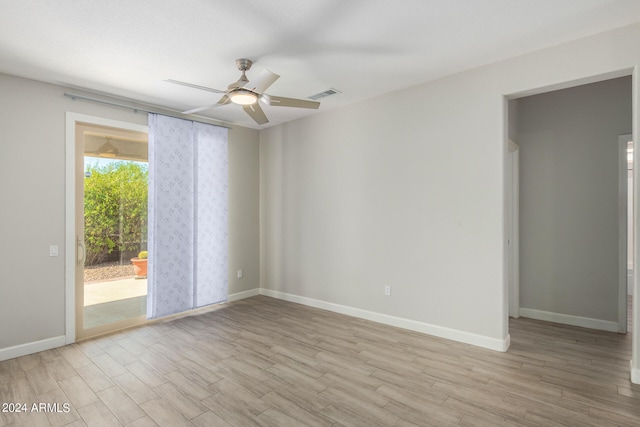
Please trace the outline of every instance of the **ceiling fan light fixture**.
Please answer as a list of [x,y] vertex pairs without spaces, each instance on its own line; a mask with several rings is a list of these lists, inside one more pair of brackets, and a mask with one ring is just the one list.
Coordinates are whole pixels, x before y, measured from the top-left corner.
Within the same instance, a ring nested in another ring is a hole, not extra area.
[[107,138],[107,142],[101,146],[98,150],[97,154],[101,157],[106,158],[114,158],[118,156],[118,151],[116,147],[111,143],[110,138]]
[[230,92],[228,96],[231,101],[236,104],[243,105],[249,105],[253,104],[257,102],[258,98],[257,94],[251,91],[246,89],[239,88]]

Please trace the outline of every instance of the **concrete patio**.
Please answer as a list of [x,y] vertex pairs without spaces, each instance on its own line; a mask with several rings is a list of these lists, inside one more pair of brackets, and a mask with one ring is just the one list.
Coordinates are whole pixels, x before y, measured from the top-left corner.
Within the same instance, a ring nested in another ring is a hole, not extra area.
[[88,306],[135,297],[146,296],[147,292],[147,279],[136,279],[132,277],[123,278],[105,281],[85,283],[84,290],[84,307]]
[[114,280],[84,283],[84,327],[87,329],[146,314],[147,279],[135,279],[133,276]]

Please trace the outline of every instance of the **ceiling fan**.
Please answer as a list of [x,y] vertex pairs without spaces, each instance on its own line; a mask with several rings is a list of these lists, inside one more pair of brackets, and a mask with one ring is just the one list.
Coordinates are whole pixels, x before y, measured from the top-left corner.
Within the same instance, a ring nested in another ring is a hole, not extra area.
[[202,90],[223,94],[219,101],[215,104],[207,105],[184,111],[183,114],[191,114],[211,108],[233,103],[241,105],[246,113],[258,124],[264,124],[269,122],[258,101],[271,106],[284,106],[288,107],[316,109],[319,107],[320,103],[316,101],[311,101],[300,99],[282,97],[270,95],[265,92],[280,76],[265,69],[254,79],[250,81],[246,76],[245,72],[250,69],[253,63],[251,60],[242,58],[235,61],[238,68],[242,74],[240,78],[235,82],[229,84],[226,91],[216,89],[180,81],[170,79],[166,80],[168,82]]
[[84,138],[85,150],[84,155],[90,157],[97,157],[118,160],[129,160],[143,162],[148,161],[148,148],[147,141],[143,140],[122,137],[120,138],[116,137],[114,138],[93,132],[84,132]]
[[113,145],[110,138],[106,138],[106,142],[99,147],[94,151],[89,151],[85,154],[92,154],[99,157],[110,158],[116,158],[120,154],[118,148]]

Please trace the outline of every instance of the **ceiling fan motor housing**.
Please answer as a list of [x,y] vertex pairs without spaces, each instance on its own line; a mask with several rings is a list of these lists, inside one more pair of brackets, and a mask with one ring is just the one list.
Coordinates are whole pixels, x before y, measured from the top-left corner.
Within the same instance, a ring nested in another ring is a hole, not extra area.
[[251,67],[253,63],[251,60],[243,58],[235,60],[238,69],[243,72],[249,70]]

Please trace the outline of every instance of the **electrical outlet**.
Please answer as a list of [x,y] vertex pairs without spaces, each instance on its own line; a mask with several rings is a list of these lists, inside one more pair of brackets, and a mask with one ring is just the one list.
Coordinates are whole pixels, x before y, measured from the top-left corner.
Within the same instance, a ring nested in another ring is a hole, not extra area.
[[240,279],[243,277],[243,271],[244,270],[240,269],[238,270],[237,271],[237,278]]
[[384,290],[385,297],[386,296],[390,296],[391,294],[391,287],[389,285],[385,285]]

